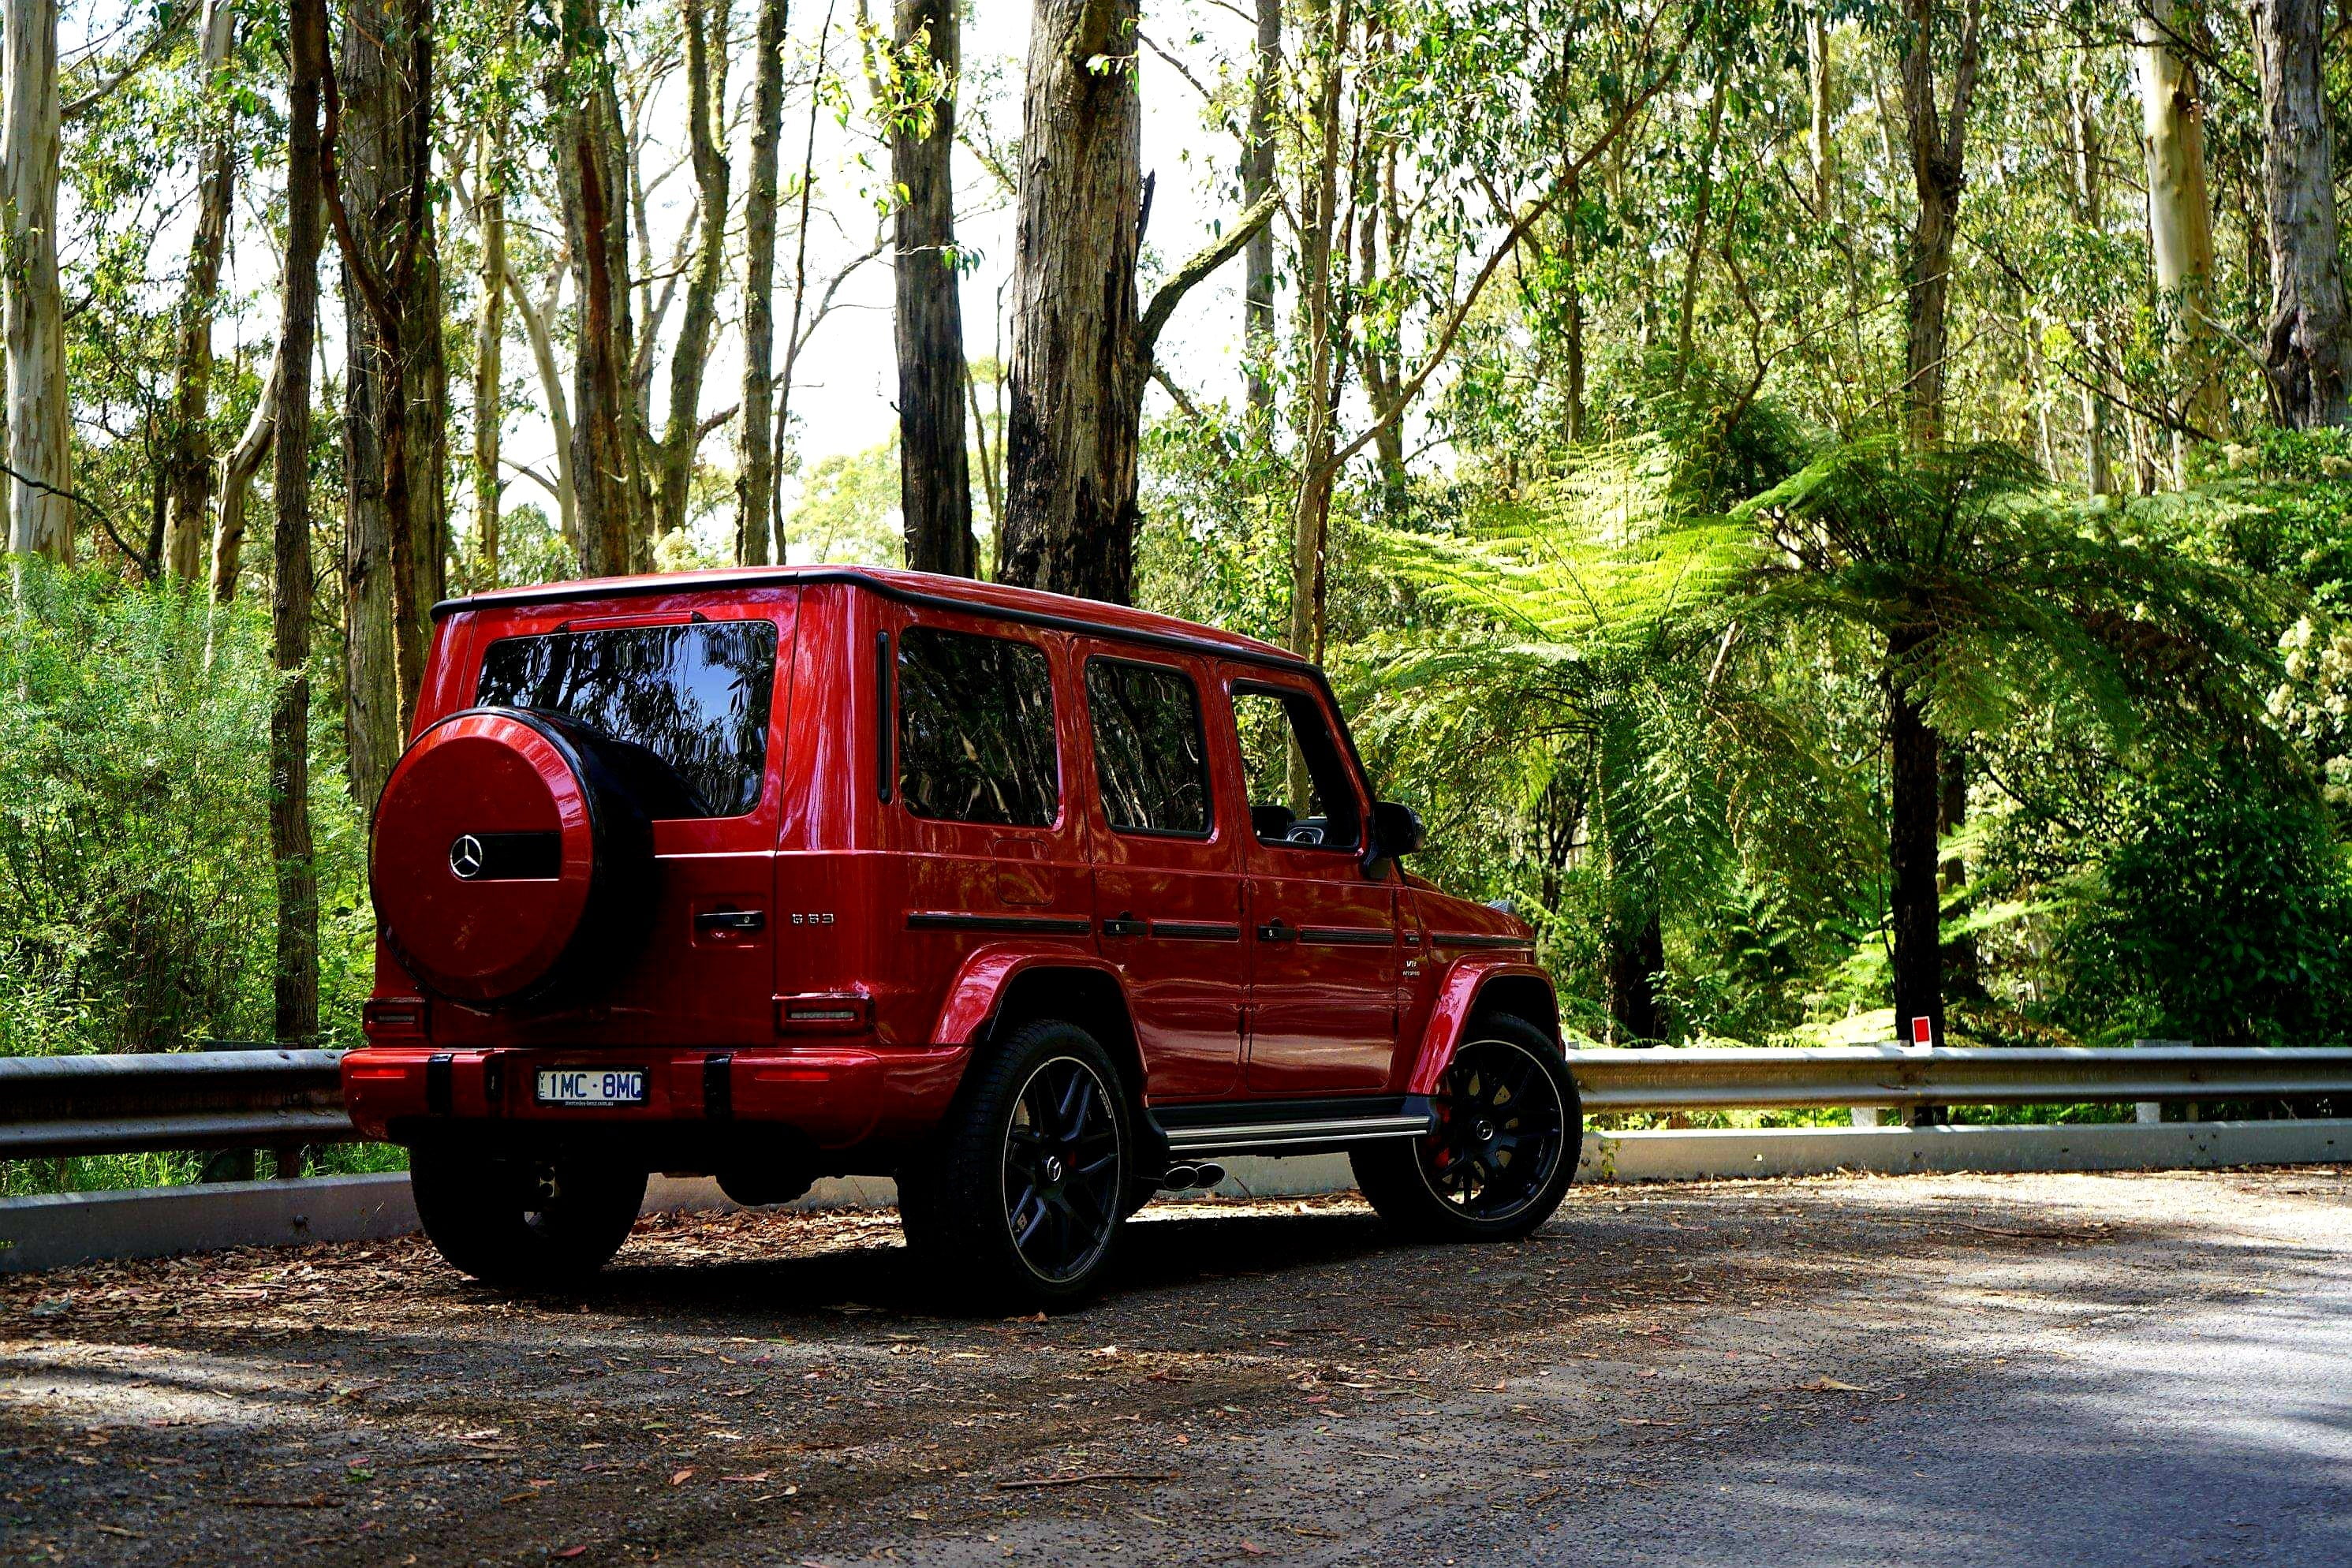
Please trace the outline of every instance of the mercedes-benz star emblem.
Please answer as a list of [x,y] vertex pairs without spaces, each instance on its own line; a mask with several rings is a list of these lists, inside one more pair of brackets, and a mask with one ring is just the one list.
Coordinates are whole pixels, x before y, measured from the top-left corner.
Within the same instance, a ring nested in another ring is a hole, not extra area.
[[481,841],[470,833],[456,838],[449,851],[449,861],[453,873],[461,879],[475,879],[482,874],[486,864],[486,853]]

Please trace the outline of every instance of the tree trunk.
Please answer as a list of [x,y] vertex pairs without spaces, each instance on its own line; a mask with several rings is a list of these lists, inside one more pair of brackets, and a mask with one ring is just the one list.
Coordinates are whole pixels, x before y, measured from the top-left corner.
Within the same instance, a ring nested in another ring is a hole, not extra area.
[[1585,318],[1580,270],[1580,191],[1579,179],[1571,174],[1561,192],[1560,205],[1564,216],[1560,251],[1562,268],[1564,410],[1562,435],[1568,447],[1581,445],[1586,434],[1586,381]]
[[1696,302],[1710,223],[1714,186],[1714,165],[1719,142],[1727,85],[1719,80],[1715,86],[1708,105],[1706,131],[1702,152],[1691,236],[1677,312],[1676,374],[1678,382],[1687,374],[1692,351],[1692,340]]
[[1340,153],[1341,48],[1350,30],[1349,0],[1339,0],[1336,14],[1327,0],[1314,0],[1312,13],[1319,36],[1311,39],[1317,71],[1314,108],[1315,157],[1300,214],[1299,246],[1307,371],[1300,393],[1303,418],[1297,456],[1302,478],[1293,513],[1289,645],[1294,651],[1320,662],[1326,625],[1328,521],[1336,473],[1335,303],[1333,284]]
[[582,0],[562,9],[561,74],[552,81],[563,211],[579,305],[572,398],[574,477],[582,571],[589,576],[619,575],[630,571],[632,546],[629,364],[623,324],[628,313],[627,200],[615,101],[612,96],[601,0]]
[[1939,741],[1925,717],[1923,701],[1906,686],[1900,669],[1917,652],[1915,645],[1894,649],[1888,677],[1891,765],[1890,835],[1891,911],[1895,1037],[1911,1042],[1914,1019],[1930,1018],[1934,1041],[1942,1041],[1944,1026],[1937,879],[1937,832],[1940,805]]
[[[2104,185],[2098,130],[2099,119],[2093,107],[2090,57],[2087,48],[2075,65],[2075,79],[2068,97],[2073,197],[2078,224],[2095,234],[2105,231]],[[2087,495],[2095,497],[2114,493],[2115,484],[2111,458],[2112,436],[2109,400],[2085,378],[2080,395],[2084,449],[2084,485]],[[2095,313],[2082,326],[2083,340],[2099,362],[2105,360],[2105,322]]]
[[342,111],[331,145],[328,200],[342,257],[346,360],[343,430],[348,519],[345,542],[346,726],[351,786],[358,804],[371,811],[411,728],[430,632],[429,610],[443,590],[446,414],[442,302],[431,188],[434,23],[431,0],[395,0],[366,25],[344,28],[339,79]]
[[236,174],[235,110],[224,76],[237,23],[233,0],[206,0],[198,68],[212,134],[203,152],[199,181],[199,207],[179,310],[180,340],[171,426],[164,461],[167,516],[163,563],[167,577],[194,583],[204,570],[213,477],[209,395],[213,367],[212,327]]
[[2136,33],[2137,78],[2142,110],[2149,234],[2157,281],[2177,316],[2173,342],[2183,416],[2208,436],[2220,432],[2225,411],[2210,322],[2214,256],[2202,131],[2204,109],[2190,65],[2172,48],[2177,10],[2172,0],[2152,0],[2151,9],[2138,16]]
[[[1281,0],[1255,0],[1256,37],[1252,90],[1241,169],[1242,199],[1244,208],[1254,207],[1273,191],[1276,173],[1276,127],[1281,58],[1283,11]],[[1269,371],[1276,351],[1276,265],[1273,230],[1270,224],[1251,238],[1245,255],[1244,339],[1246,406],[1254,422],[1262,423],[1272,414],[1272,385]]]
[[656,531],[663,535],[682,530],[687,524],[690,487],[700,441],[700,398],[704,369],[716,323],[718,299],[723,281],[730,174],[726,156],[726,89],[730,16],[727,0],[680,0],[686,33],[691,156],[700,204],[700,227],[678,340],[673,353],[666,432],[657,455]]
[[1657,994],[1656,978],[1664,969],[1662,926],[1658,912],[1651,910],[1634,924],[1617,932],[1610,942],[1604,988],[1616,1044],[1654,1043],[1665,1038],[1665,1024]]
[[220,513],[212,547],[211,586],[215,602],[225,605],[233,602],[240,569],[246,526],[245,514],[252,480],[273,447],[279,367],[278,356],[273,353],[269,372],[240,439],[224,462],[220,489]]
[[16,0],[6,18],[5,102],[0,104],[0,224],[7,295],[7,462],[13,468],[6,549],[69,563],[73,556],[69,416],[65,373],[63,302],[58,275],[58,208],[61,138],[58,72],[58,0]]
[[2327,17],[2322,0],[2253,0],[2250,7],[2263,105],[2263,181],[2267,205],[2273,311],[2265,358],[2280,422],[2299,428],[2341,426],[2347,422],[2346,303],[2333,183],[2332,133],[2323,77],[2322,49]]
[[905,561],[909,569],[972,577],[978,574],[977,545],[971,528],[971,490],[964,416],[965,359],[955,246],[952,171],[955,97],[961,67],[959,0],[898,0],[895,17],[896,43],[902,59],[926,48],[941,86],[926,124],[901,121],[891,129],[893,178],[904,195],[896,215],[894,270]]
[[1828,18],[1818,11],[1807,19],[1806,30],[1809,101],[1809,146],[1812,166],[1815,216],[1818,221],[1831,222],[1834,195],[1835,163],[1831,106],[1831,68]]
[[[1143,212],[1139,161],[1140,106],[1134,63],[1138,0],[1037,0],[1028,60],[1016,244],[1006,517],[997,547],[996,580],[1123,604],[1131,599],[1139,437],[1136,265]],[[1117,63],[1105,69],[1091,63],[1104,56]]]
[[270,724],[271,827],[278,907],[275,960],[275,1038],[286,1046],[308,1046],[317,1037],[317,889],[308,805],[309,657],[311,574],[310,497],[310,373],[317,313],[322,151],[320,121],[321,87],[329,68],[325,0],[294,0],[289,19],[289,155],[287,172],[289,226],[281,327],[273,374],[278,412],[274,475],[273,656],[281,681]]
[[578,551],[577,491],[573,471],[573,433],[569,399],[554,352],[550,319],[561,301],[562,274],[551,278],[549,294],[543,302],[533,300],[509,269],[505,279],[510,300],[522,319],[554,435],[557,474],[555,488],[561,537]]
[[474,438],[474,508],[478,573],[485,586],[498,586],[503,483],[500,470],[503,426],[503,344],[507,286],[506,205],[509,113],[502,100],[482,135],[478,172],[478,184],[479,289],[473,387]]
[[[759,0],[749,190],[747,194],[743,322],[745,363],[742,399],[741,470],[738,487],[737,559],[749,565],[771,560],[771,517],[775,491],[774,457],[777,433],[772,428],[773,342],[773,285],[781,127],[783,89],[782,53],[787,20],[787,0]],[[782,540],[777,540],[774,559],[783,559]]]
[[1914,447],[1931,446],[1940,438],[1948,352],[1948,308],[1950,275],[1960,200],[1965,182],[1965,136],[1979,68],[1981,0],[1966,0],[1948,108],[1938,110],[1934,77],[1935,37],[1945,0],[1905,0],[1909,26],[1900,70],[1904,115],[1917,205],[1906,261],[1907,319],[1906,366],[1909,438]]

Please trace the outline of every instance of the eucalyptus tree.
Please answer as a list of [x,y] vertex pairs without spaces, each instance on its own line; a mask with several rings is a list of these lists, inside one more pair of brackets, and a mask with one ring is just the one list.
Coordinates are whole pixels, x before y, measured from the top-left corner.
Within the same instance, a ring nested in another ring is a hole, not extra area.
[[2344,425],[2352,410],[2347,395],[2347,308],[2335,191],[2334,129],[2325,89],[2323,49],[2328,13],[2321,0],[2254,0],[2249,7],[2263,119],[2263,179],[2269,241],[2272,317],[2264,350],[2275,411],[2281,422],[2298,427]]
[[7,380],[5,457],[10,471],[6,549],[69,563],[74,555],[70,416],[66,372],[64,296],[60,283],[58,205],[62,130],[58,77],[57,0],[27,0],[11,8],[5,29],[5,80],[0,80],[0,224],[5,258]]
[[237,150],[235,137],[236,109],[228,71],[239,18],[234,0],[205,0],[196,75],[205,123],[200,162],[198,210],[179,308],[180,350],[174,371],[172,424],[164,462],[167,518],[163,563],[168,575],[180,582],[194,582],[205,572],[214,477],[210,396],[214,359],[213,327],[236,181]]
[[[674,533],[686,526],[689,486],[702,437],[701,390],[725,270],[730,173],[726,154],[728,62],[730,50],[730,8],[727,0],[679,0],[687,48],[688,140],[697,191],[698,225],[683,318],[672,353],[667,426],[656,455],[656,531]],[[649,320],[645,332],[649,344],[656,328]]]
[[[763,563],[771,558],[771,517],[775,506],[775,429],[772,422],[774,271],[788,0],[759,0],[751,61],[753,81],[749,183],[746,198],[742,305],[744,355],[740,470],[737,492],[736,560],[742,563]],[[774,540],[776,558],[782,559],[782,540]]]

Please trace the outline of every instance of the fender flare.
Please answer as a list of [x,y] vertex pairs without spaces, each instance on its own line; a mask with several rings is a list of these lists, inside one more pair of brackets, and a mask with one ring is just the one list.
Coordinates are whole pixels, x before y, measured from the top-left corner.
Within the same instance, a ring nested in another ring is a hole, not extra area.
[[964,959],[950,986],[931,1034],[930,1043],[942,1046],[972,1046],[986,1040],[1005,994],[1024,973],[1041,968],[1085,971],[1103,976],[1116,990],[1129,1019],[1133,1015],[1118,968],[1097,955],[1066,949],[1041,950],[994,943],[974,951]]
[[1538,987],[1545,1001],[1544,1013],[1529,1021],[1557,1033],[1557,1003],[1551,978],[1542,968],[1522,960],[1474,954],[1454,961],[1440,981],[1436,998],[1417,1048],[1406,1087],[1409,1096],[1433,1094],[1488,990],[1498,981],[1509,983],[1504,988],[1517,993]]

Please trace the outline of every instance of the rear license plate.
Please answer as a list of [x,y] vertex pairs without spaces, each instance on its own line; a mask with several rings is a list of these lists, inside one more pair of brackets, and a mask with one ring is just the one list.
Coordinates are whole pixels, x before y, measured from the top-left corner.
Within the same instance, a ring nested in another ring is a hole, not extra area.
[[646,1073],[642,1070],[564,1068],[541,1070],[536,1074],[536,1099],[541,1104],[603,1106],[644,1104],[646,1097]]

